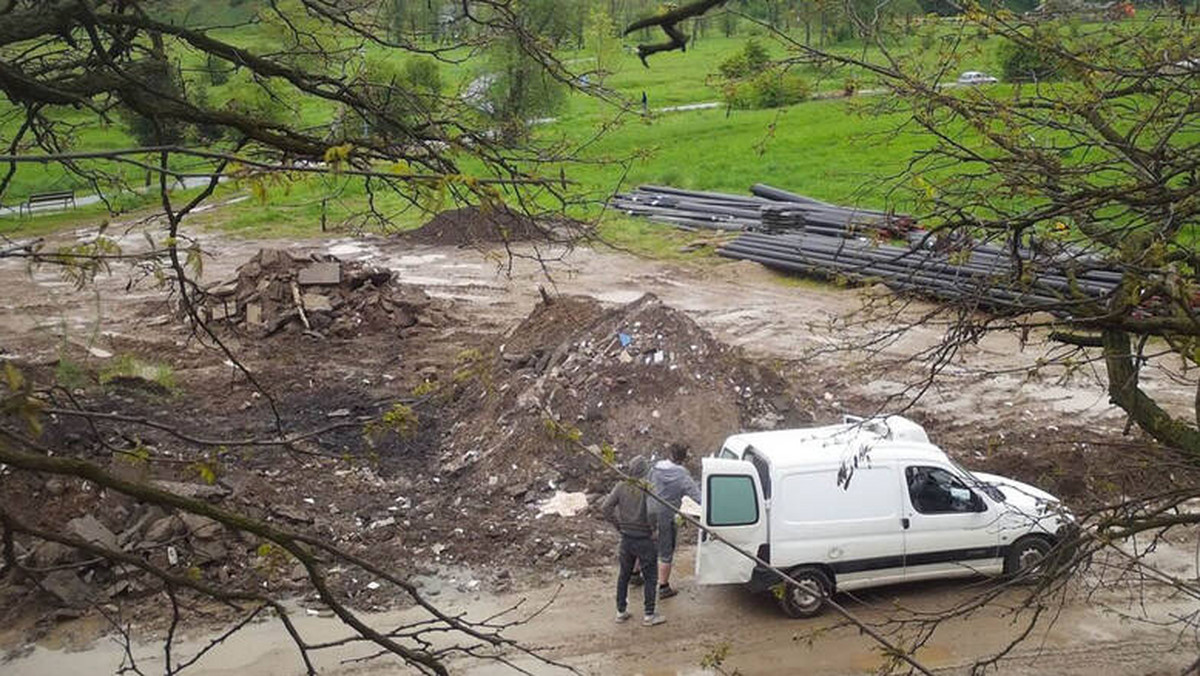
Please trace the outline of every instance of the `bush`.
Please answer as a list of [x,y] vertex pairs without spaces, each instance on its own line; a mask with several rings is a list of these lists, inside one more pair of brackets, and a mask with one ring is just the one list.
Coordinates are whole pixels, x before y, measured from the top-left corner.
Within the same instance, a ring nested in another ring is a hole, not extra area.
[[742,50],[727,59],[718,66],[721,75],[726,79],[741,79],[756,75],[767,69],[770,59],[767,50],[755,39],[746,40]]
[[769,70],[761,73],[749,80],[736,83],[729,83],[724,90],[724,97],[727,104],[738,109],[763,109],[781,107],[796,104],[809,98],[812,90],[810,83],[796,75]]
[[998,56],[1003,80],[1010,81],[1052,80],[1059,77],[1061,68],[1057,58],[1047,50],[1041,49],[1034,49],[1006,40],[999,45]]

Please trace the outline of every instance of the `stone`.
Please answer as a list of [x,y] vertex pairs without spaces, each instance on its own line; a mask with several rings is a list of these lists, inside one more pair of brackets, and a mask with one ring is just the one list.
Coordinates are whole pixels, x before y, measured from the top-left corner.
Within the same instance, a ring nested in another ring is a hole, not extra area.
[[87,542],[95,544],[110,550],[118,550],[117,536],[92,515],[88,514],[84,516],[73,519],[67,523],[67,531]]
[[72,608],[86,608],[94,602],[97,596],[97,591],[79,578],[73,571],[67,570],[52,572],[41,580],[40,584],[43,589],[59,600],[62,604]]
[[113,353],[107,350],[93,346],[89,346],[87,350],[90,355],[99,359],[108,359],[113,357]]
[[223,532],[223,526],[218,522],[207,517],[190,513],[181,513],[180,518],[190,535],[195,538],[206,539],[210,539],[218,537]]
[[302,296],[302,301],[306,310],[310,312],[331,312],[333,309],[332,303],[328,297],[317,293],[304,293]]
[[208,563],[225,559],[229,553],[227,548],[220,540],[199,540],[193,539],[191,545],[191,549],[198,559],[197,563]]
[[30,562],[34,568],[45,568],[66,564],[81,559],[81,553],[75,549],[57,542],[43,541],[34,548],[31,554]]
[[144,538],[146,542],[153,544],[158,544],[169,540],[177,535],[182,534],[185,527],[180,519],[174,516],[167,516],[157,520],[150,524],[145,533]]
[[297,276],[297,281],[301,286],[318,285],[335,285],[341,283],[341,264],[336,262],[315,262],[300,270]]
[[153,481],[154,486],[160,489],[174,493],[183,497],[209,501],[217,501],[230,493],[229,489],[218,484],[202,484],[161,480]]
[[246,323],[253,325],[262,325],[263,321],[262,308],[260,304],[256,303],[248,303],[245,308]]

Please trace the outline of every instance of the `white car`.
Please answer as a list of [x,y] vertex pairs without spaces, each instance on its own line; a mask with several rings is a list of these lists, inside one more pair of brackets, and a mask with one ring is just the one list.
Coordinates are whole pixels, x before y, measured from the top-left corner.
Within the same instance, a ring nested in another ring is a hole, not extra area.
[[[702,523],[723,539],[786,572],[802,585],[787,584],[778,598],[786,615],[808,618],[821,612],[825,599],[836,592],[917,580],[978,575],[1035,574],[1044,558],[1074,526],[1074,518],[1055,497],[1032,486],[998,476],[967,472],[931,443],[922,427],[903,417],[891,416],[816,428],[744,433],[728,438],[717,456],[702,459]],[[748,583],[756,592],[776,588],[782,581],[776,574],[702,531],[696,555],[696,580],[702,584]]]
[[976,71],[968,71],[963,73],[957,78],[957,83],[961,85],[976,85],[997,83],[998,79],[985,73]]

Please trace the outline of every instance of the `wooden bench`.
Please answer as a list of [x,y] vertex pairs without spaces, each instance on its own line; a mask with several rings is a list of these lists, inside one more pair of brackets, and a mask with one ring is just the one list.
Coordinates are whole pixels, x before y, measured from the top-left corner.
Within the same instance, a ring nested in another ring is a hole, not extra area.
[[18,214],[25,213],[32,214],[33,208],[40,206],[52,204],[61,204],[63,208],[70,206],[75,209],[76,205],[73,191],[58,191],[54,192],[32,194],[18,207]]

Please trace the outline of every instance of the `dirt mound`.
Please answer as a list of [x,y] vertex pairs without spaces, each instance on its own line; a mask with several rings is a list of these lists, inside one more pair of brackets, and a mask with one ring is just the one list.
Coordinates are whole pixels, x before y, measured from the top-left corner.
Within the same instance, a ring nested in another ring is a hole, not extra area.
[[262,338],[284,330],[305,332],[350,339],[364,330],[405,330],[420,324],[441,325],[445,314],[422,289],[397,282],[391,270],[343,261],[329,255],[315,254],[301,258],[283,250],[263,249],[238,269],[237,279],[210,288],[204,306],[209,320],[238,326]]
[[466,245],[478,243],[492,243],[550,239],[552,232],[528,216],[505,208],[489,209],[473,206],[441,212],[419,228],[406,234],[407,238],[420,243],[442,245]]
[[560,440],[546,433],[548,418],[580,431],[586,443],[612,443],[621,459],[640,453],[662,455],[668,443],[680,441],[691,445],[693,459],[711,452],[732,432],[809,422],[812,415],[799,409],[784,380],[774,371],[746,359],[739,350],[721,343],[687,316],[648,294],[630,304],[608,308],[589,298],[561,297],[540,305],[522,323],[510,330],[489,354],[474,355],[455,371],[457,424],[443,447],[443,471],[478,477],[484,489],[530,500],[551,489],[601,491],[611,482],[584,454],[568,452]]

